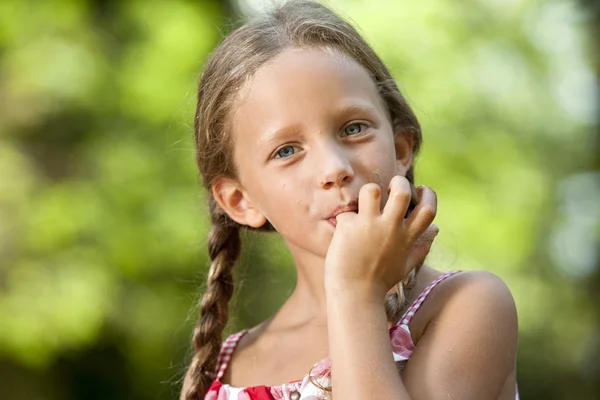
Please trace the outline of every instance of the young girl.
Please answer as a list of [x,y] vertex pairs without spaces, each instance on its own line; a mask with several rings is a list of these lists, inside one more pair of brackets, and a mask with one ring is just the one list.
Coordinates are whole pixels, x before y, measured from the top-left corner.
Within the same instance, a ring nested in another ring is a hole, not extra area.
[[[517,342],[517,317],[512,295],[500,279],[486,272],[440,272],[422,265],[438,229],[432,223],[436,213],[436,194],[422,185],[411,195],[420,201],[411,211],[409,206],[414,178],[413,161],[421,144],[421,131],[415,115],[405,101],[386,67],[353,27],[323,6],[312,2],[289,2],[266,15],[245,25],[230,34],[208,59],[199,88],[195,127],[198,163],[208,194],[212,225],[209,237],[210,266],[207,290],[200,303],[201,318],[193,334],[195,353],[184,382],[181,399],[406,399],[512,399],[516,398],[515,365]],[[228,304],[233,292],[232,270],[240,251],[239,231],[245,229],[279,232],[289,248],[298,271],[295,291],[276,314],[259,325],[229,336],[223,344],[221,336],[228,319]]]

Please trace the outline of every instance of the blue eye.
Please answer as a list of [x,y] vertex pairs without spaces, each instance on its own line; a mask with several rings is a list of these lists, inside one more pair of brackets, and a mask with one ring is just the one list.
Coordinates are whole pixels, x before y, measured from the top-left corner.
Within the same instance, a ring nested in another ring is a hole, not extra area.
[[283,147],[275,153],[278,158],[287,158],[291,156],[295,153],[295,147],[291,145],[288,145]]
[[344,129],[344,133],[349,136],[358,134],[362,132],[362,127],[363,125],[358,123],[354,123],[354,124],[349,125]]

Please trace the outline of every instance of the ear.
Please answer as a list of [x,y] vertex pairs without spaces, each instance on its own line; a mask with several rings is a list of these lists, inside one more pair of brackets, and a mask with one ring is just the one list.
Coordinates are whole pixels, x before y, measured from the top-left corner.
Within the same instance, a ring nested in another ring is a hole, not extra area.
[[219,205],[228,215],[231,219],[240,224],[256,228],[260,227],[266,223],[266,218],[258,208],[253,203],[239,182],[233,179],[223,177],[217,179],[211,186],[212,193],[216,201]]
[[405,175],[412,165],[413,161],[413,153],[414,143],[413,138],[411,133],[407,131],[397,131],[394,136],[394,141],[396,156],[396,162],[397,170],[398,174]]

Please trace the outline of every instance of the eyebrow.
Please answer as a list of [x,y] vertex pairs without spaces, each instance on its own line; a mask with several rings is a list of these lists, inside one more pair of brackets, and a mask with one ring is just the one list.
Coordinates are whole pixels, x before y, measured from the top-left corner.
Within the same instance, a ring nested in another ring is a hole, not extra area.
[[371,115],[376,116],[378,111],[374,107],[369,104],[363,103],[362,102],[358,103],[354,102],[355,103],[343,104],[336,108],[335,115],[339,115],[344,116],[349,114],[358,113],[367,113]]
[[284,127],[278,128],[268,131],[257,140],[257,147],[260,149],[267,148],[271,147],[273,143],[280,141],[286,136],[290,136],[294,133],[299,131],[300,128],[298,124],[294,124]]

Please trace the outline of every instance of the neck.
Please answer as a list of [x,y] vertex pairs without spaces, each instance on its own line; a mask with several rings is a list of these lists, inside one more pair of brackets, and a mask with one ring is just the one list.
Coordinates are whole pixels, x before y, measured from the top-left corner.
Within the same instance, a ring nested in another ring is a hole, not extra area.
[[[293,257],[296,267],[297,278],[296,285],[292,293],[274,317],[269,320],[275,326],[283,328],[297,327],[327,327],[327,310],[324,278],[325,258],[297,247],[290,243],[286,243]],[[432,281],[442,273],[425,265],[420,270],[413,288],[406,296],[409,303],[415,300],[416,296]]]
[[292,255],[296,268],[296,284],[292,293],[281,308],[278,314],[281,316],[293,316],[290,318],[285,318],[288,324],[299,325],[326,326],[327,319],[326,306],[326,299],[324,279],[325,258],[297,247],[292,244],[286,243]]

